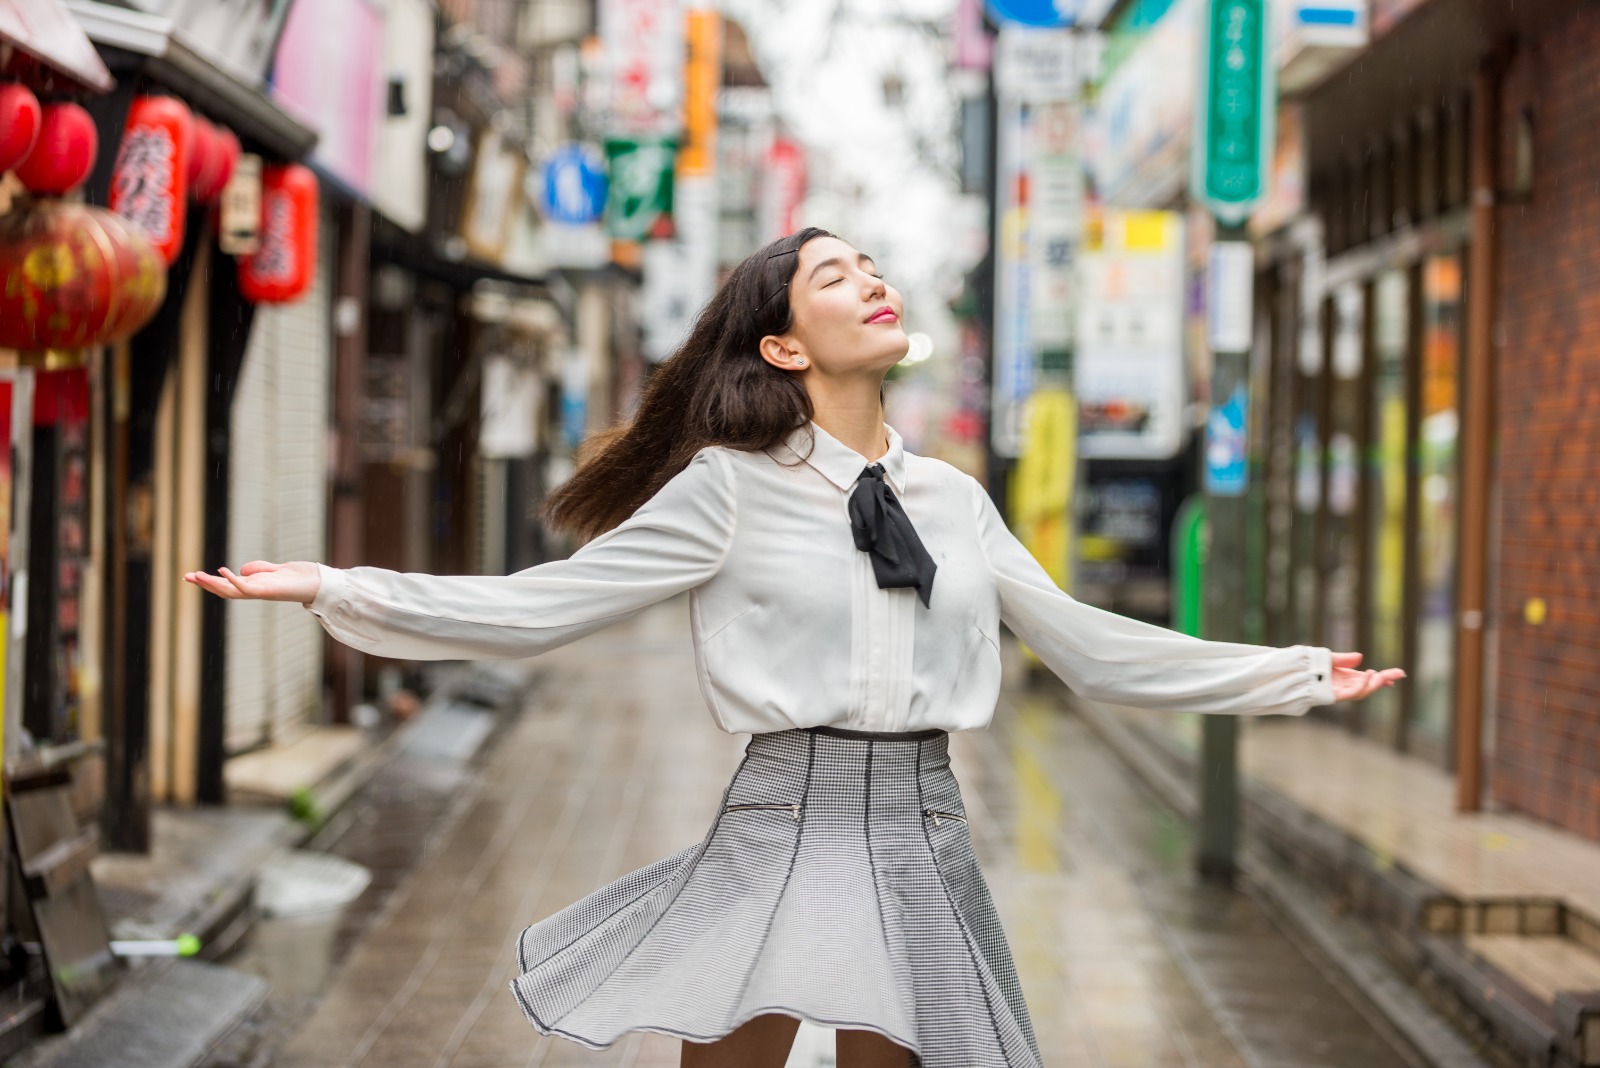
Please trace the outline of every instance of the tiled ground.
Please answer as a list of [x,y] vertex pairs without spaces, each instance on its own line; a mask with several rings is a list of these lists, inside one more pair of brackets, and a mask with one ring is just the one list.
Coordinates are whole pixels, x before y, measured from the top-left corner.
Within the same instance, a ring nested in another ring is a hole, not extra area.
[[[601,1054],[539,1037],[522,1019],[507,991],[516,931],[610,879],[694,842],[702,834],[744,742],[712,728],[695,685],[682,602],[548,656],[539,701],[495,743],[474,794],[424,850],[425,860],[356,945],[316,1011],[274,1062],[281,1068],[497,1068],[581,1065],[677,1065],[677,1042],[638,1035]],[[1243,898],[1189,880],[1186,831],[1147,800],[1083,725],[1049,701],[1008,694],[992,730],[956,736],[952,747],[978,844],[1016,954],[1047,1065],[1114,1068],[1162,1065],[1391,1068],[1401,1063]],[[811,1068],[828,1062],[810,1042],[790,1062]]]

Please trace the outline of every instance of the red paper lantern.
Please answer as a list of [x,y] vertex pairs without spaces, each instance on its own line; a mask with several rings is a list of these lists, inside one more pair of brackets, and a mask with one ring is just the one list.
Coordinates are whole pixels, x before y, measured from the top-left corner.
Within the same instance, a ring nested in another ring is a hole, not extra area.
[[219,196],[230,180],[236,168],[241,152],[241,146],[237,135],[228,127],[219,127],[218,131],[223,163],[217,182],[215,195]]
[[239,264],[241,293],[248,300],[258,303],[282,303],[295,300],[309,288],[313,279],[317,253],[318,211],[318,187],[314,174],[301,164],[265,167],[262,178],[261,204],[262,218],[259,249],[255,254],[241,258]]
[[169,266],[176,259],[182,247],[186,220],[189,168],[194,142],[194,120],[187,107],[174,98],[162,96],[137,97],[130,109],[114,171],[109,206],[143,233]]
[[19,206],[0,218],[0,346],[23,350],[76,349],[126,338],[146,323],[161,305],[166,289],[166,273],[157,251],[126,220],[99,207],[56,200],[39,200]]
[[203,119],[197,119],[195,157],[201,160],[198,166],[191,165],[191,197],[199,203],[209,204],[219,196],[231,175],[233,165],[237,158],[238,146],[237,138]]
[[188,165],[186,172],[189,189],[192,196],[196,186],[202,182],[213,158],[214,136],[214,129],[208,121],[199,116],[192,116],[192,139]]
[[42,107],[38,135],[33,149],[15,168],[16,175],[26,188],[38,195],[57,196],[70,192],[86,179],[94,163],[98,142],[98,134],[91,117],[81,106],[71,103],[53,103]]
[[42,111],[39,101],[27,87],[17,83],[0,84],[0,173],[10,171],[28,156],[36,143],[42,120]]

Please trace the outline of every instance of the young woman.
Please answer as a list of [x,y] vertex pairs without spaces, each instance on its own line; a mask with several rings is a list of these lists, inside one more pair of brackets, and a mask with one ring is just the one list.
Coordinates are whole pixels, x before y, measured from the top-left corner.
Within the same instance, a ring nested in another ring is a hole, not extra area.
[[977,863],[947,752],[947,732],[986,726],[1000,686],[999,626],[1002,621],[1081,696],[1169,711],[1292,715],[1394,684],[1402,671],[1359,671],[1360,654],[1201,641],[1089,607],[1062,593],[1010,533],[981,485],[943,463],[908,453],[883,419],[881,383],[906,350],[899,296],[865,255],[823,230],[807,229],[767,246],[734,269],[677,353],[654,373],[632,425],[610,435],[546,505],[552,523],[593,539],[571,557],[506,577],[443,577],[265,561],[185,578],[223,597],[303,601],[339,641],[383,656],[417,659],[529,657],[591,633],[687,590],[701,687],[718,727],[753,735],[704,841],[605,887],[521,933],[513,994],[537,1030],[603,1049],[631,1030],[652,1030],[684,1038],[683,1065],[781,1068],[801,1017],[838,1029],[840,1068],[917,1064],[932,1068],[1034,1068],[1042,1063],[1010,953]]

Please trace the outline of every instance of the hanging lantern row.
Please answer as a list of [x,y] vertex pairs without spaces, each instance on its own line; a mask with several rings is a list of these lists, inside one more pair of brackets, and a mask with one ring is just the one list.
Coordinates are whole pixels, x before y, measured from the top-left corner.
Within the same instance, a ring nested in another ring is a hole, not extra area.
[[[81,186],[93,167],[99,139],[89,112],[70,102],[41,103],[24,85],[0,82],[0,174],[11,170],[32,194],[0,218],[0,346],[30,353],[79,349],[129,338],[157,312],[165,295],[166,271],[182,249],[189,199],[205,204],[218,200],[235,171],[242,150],[236,134],[196,116],[178,99],[153,94],[136,98],[130,108],[111,178],[110,210],[56,199]],[[317,256],[318,191],[315,176],[303,165],[268,167],[262,175],[260,250],[238,261],[241,287],[246,298],[262,304],[293,301],[310,289]]]

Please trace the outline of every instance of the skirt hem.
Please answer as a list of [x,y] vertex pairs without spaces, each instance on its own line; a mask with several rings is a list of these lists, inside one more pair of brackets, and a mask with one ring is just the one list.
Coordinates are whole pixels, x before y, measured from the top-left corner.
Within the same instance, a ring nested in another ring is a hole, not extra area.
[[819,1015],[780,1005],[762,1007],[736,1019],[726,1032],[703,1035],[661,1024],[638,1024],[630,1026],[608,1039],[602,1041],[546,1024],[530,1009],[513,980],[511,987],[529,1021],[540,1034],[572,1041],[594,1051],[606,1051],[629,1035],[636,1033],[653,1033],[672,1038],[699,1043],[711,1043],[726,1037],[744,1025],[763,1015],[780,1014],[820,1027],[871,1032],[887,1039],[921,1058],[921,1051],[911,1039],[891,1033],[879,1026],[862,1021],[828,1019]]

